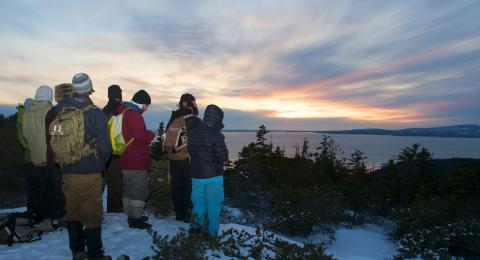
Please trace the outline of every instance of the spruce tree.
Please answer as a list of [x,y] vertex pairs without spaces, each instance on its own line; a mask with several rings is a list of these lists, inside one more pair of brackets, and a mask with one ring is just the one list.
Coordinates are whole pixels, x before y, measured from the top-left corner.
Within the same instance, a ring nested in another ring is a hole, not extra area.
[[151,151],[151,158],[155,160],[160,160],[164,156],[163,141],[163,136],[165,132],[164,124],[165,123],[161,122],[157,131],[157,135],[155,141],[152,143],[150,151]]

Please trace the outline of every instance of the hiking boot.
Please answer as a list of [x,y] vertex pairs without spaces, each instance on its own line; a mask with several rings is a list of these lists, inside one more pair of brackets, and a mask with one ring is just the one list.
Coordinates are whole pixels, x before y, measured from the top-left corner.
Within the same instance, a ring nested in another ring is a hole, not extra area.
[[187,223],[191,223],[191,215],[187,214],[185,214],[183,218],[183,222]]
[[145,219],[141,217],[137,219],[133,219],[129,218],[128,223],[130,228],[143,229],[147,229],[151,227],[151,224],[144,222],[146,221],[141,221]]
[[131,222],[144,222],[148,221],[149,218],[147,216],[143,216],[141,217],[136,219],[132,218],[128,218],[128,222],[130,223]]
[[53,219],[52,222],[52,226],[56,229],[60,228],[61,229],[66,227],[66,223],[64,219],[62,218],[58,218],[60,219]]
[[41,222],[37,224],[33,225],[34,229],[44,232],[50,232],[55,230],[56,229],[52,224],[52,220],[48,218],[49,219],[45,219]]
[[79,252],[73,253],[73,255],[72,259],[75,260],[84,260],[88,259],[88,257],[86,251],[81,251]]

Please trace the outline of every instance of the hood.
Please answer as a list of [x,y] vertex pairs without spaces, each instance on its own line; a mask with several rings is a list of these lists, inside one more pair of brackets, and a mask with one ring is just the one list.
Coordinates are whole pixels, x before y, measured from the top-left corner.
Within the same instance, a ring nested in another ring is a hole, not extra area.
[[83,108],[94,103],[91,100],[88,95],[81,94],[75,93],[72,97],[68,96],[64,97],[58,104],[56,108],[61,109],[65,107],[73,106],[79,108]]
[[25,99],[24,104],[24,108],[27,109],[28,109],[29,106],[33,103],[34,99],[30,98],[26,98],[28,99]]
[[205,111],[204,115],[203,122],[206,126],[220,130],[224,128],[223,121],[224,114],[223,112],[218,106],[214,105],[208,105]]
[[43,85],[38,88],[35,95],[35,100],[39,100],[46,101],[52,103],[53,99],[53,91],[50,87]]
[[130,102],[123,102],[119,107],[117,110],[118,113],[122,113],[125,109],[132,109],[142,114],[143,112],[144,111],[137,106],[137,105]]
[[26,110],[31,111],[38,111],[46,109],[50,109],[52,106],[53,105],[49,102],[44,100],[34,100],[28,107]]

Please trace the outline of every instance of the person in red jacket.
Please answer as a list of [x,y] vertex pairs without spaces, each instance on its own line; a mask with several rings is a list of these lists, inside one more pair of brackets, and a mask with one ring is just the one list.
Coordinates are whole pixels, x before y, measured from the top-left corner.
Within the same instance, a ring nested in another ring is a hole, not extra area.
[[146,129],[142,113],[147,110],[151,103],[151,99],[148,93],[144,90],[139,90],[133,97],[131,101],[125,102],[118,108],[117,112],[120,113],[124,112],[123,117],[122,133],[124,138],[127,142],[133,139],[133,141],[119,158],[119,162],[120,168],[123,174],[123,195],[122,199],[124,212],[127,214],[129,226],[132,228],[146,229],[151,225],[145,222],[149,219],[144,215],[145,200],[148,198],[148,183],[147,172],[150,167],[149,145],[155,137],[154,133]]

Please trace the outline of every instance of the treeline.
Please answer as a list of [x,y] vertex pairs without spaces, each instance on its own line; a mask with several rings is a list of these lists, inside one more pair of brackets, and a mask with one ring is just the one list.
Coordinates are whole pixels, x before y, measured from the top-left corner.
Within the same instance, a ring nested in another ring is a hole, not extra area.
[[[348,223],[355,225],[378,219],[393,220],[394,226],[392,237],[399,243],[399,257],[447,258],[453,256],[460,256],[470,258],[480,257],[480,165],[477,160],[455,160],[458,166],[454,167],[445,160],[436,161],[427,149],[418,144],[403,148],[395,159],[390,160],[378,170],[372,171],[367,170],[364,153],[357,150],[347,159],[341,159],[343,152],[332,138],[324,135],[321,139],[320,146],[311,151],[307,139],[293,158],[286,157],[282,149],[266,142],[265,135],[269,132],[262,126],[258,129],[256,142],[245,146],[240,153],[238,161],[231,164],[225,175],[225,191],[230,203],[255,215],[255,221],[260,221],[267,227],[288,234],[307,235],[315,231],[333,231],[334,225]],[[446,168],[451,170],[445,173]]]
[[16,122],[17,115],[16,113],[9,116],[6,116],[2,114],[0,114],[0,127],[7,126],[15,126]]

